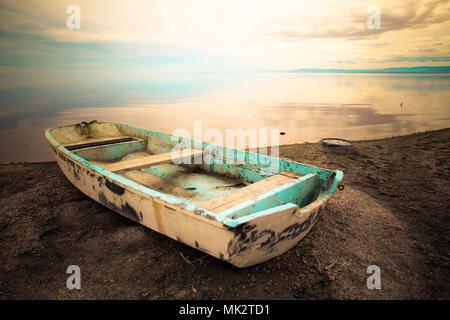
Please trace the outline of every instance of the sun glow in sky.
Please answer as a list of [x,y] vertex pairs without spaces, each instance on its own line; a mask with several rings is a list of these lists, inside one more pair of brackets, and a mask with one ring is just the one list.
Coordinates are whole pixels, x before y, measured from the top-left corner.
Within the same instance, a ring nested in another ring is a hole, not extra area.
[[[0,1],[0,74],[83,72],[200,72],[233,71],[270,71],[303,68],[339,68],[350,69],[450,65],[450,2],[437,0],[428,1],[390,0],[386,1],[284,0],[188,0],[140,0],[120,1],[98,0],[48,0]],[[68,5],[77,5],[81,11],[81,30],[69,30],[65,24],[70,15],[66,12]],[[369,29],[366,23],[371,13],[368,6],[376,4],[380,10],[380,29]]]

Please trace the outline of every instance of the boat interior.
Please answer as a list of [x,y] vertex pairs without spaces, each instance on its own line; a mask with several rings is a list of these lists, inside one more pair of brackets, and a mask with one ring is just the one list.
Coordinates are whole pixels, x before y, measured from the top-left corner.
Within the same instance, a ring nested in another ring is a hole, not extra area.
[[[54,128],[48,131],[58,144],[80,157],[106,170],[154,190],[194,204],[199,207],[233,219],[256,212],[288,203],[293,203],[302,207],[314,201],[320,195],[321,187],[331,171],[273,158],[271,161],[280,161],[278,171],[270,172],[266,157],[239,150],[234,150],[211,145],[181,138],[158,132],[115,123],[92,122]],[[236,161],[225,161],[231,158]]]

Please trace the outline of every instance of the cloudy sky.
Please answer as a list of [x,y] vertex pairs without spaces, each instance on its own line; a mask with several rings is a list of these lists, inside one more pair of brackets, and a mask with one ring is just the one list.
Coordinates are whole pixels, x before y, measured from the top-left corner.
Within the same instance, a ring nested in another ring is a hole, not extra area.
[[[18,1],[0,0],[0,74],[12,73],[117,72],[186,72],[280,70],[303,68],[343,68],[347,69],[450,65],[450,1],[432,0],[427,1],[391,0],[384,1],[288,0],[135,0],[121,1],[99,0],[24,0]],[[67,19],[72,15],[66,11],[71,4],[80,7],[81,29],[67,29]],[[381,24],[379,29],[368,28],[367,21],[375,12],[372,5],[379,6]]]

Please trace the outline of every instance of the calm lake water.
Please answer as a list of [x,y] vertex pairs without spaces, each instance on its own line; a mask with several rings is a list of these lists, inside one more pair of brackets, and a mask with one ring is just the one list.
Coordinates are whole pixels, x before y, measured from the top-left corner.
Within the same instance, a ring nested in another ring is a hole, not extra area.
[[286,74],[270,73],[230,74],[212,74],[101,76],[20,76],[0,75],[0,163],[15,161],[41,161],[54,160],[42,131],[48,127],[94,120],[119,122],[170,133],[180,128],[193,132],[194,121],[201,120],[203,129],[217,128],[223,132],[227,129],[277,129],[287,134],[279,136],[279,144],[315,142],[324,137],[337,137],[356,140],[378,138],[405,134],[432,129],[450,127],[450,75],[362,74]]

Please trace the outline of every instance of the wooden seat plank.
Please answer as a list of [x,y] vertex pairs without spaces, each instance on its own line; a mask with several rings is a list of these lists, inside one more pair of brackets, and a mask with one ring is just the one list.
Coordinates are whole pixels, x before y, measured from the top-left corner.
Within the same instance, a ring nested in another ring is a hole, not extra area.
[[264,179],[220,197],[208,200],[198,204],[198,207],[218,213],[222,212],[248,200],[254,199],[259,195],[302,177],[294,173],[280,173]]
[[204,150],[190,149],[188,151],[186,150],[180,151],[178,156],[173,156],[172,152],[169,152],[161,154],[152,155],[135,159],[132,159],[105,165],[102,165],[103,168],[107,170],[112,172],[116,172],[130,170],[135,170],[160,164],[173,162],[187,158],[191,158],[202,154]]

